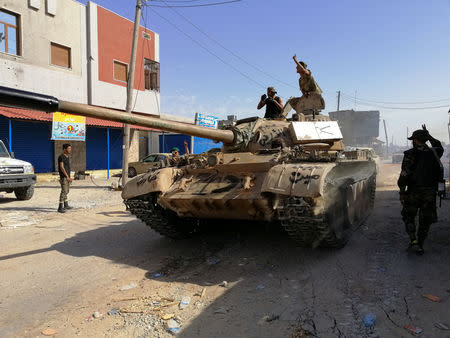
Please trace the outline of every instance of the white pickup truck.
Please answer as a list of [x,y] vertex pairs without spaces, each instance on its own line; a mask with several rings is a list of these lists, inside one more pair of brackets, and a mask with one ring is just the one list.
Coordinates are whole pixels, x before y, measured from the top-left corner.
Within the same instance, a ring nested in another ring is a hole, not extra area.
[[0,139],[0,192],[4,191],[8,193],[14,192],[18,200],[29,200],[33,196],[34,190],[34,186],[36,183],[36,177],[33,166],[28,162],[16,159],[10,154],[2,141]]

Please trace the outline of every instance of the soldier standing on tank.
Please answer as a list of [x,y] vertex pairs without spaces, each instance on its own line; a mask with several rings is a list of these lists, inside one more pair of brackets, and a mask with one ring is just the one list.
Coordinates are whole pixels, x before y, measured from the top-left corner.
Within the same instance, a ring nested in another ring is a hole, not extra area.
[[73,180],[70,176],[70,161],[69,157],[72,149],[70,144],[66,143],[62,145],[63,152],[58,158],[58,170],[60,177],[61,192],[60,195],[58,212],[63,213],[67,210],[73,209],[69,205],[67,200],[67,196],[69,192],[70,184]]
[[[443,153],[443,148],[441,142],[431,136],[423,124],[422,129],[414,131],[411,137],[407,138],[413,142],[413,148],[405,151],[398,183],[400,190],[400,200],[403,206],[401,214],[405,225],[406,231],[410,238],[410,244],[409,248],[415,250],[418,255],[423,255],[424,252],[423,245],[428,233],[431,224],[437,221],[436,204],[436,198],[438,187],[438,183],[441,178],[440,158]],[[418,227],[416,230],[415,219],[418,211],[419,213]],[[431,143],[431,147],[427,146],[426,141]]]
[[262,94],[260,101],[257,106],[258,110],[265,106],[266,106],[266,110],[264,118],[271,119],[279,118],[283,117],[281,114],[283,109],[283,105],[281,97],[276,96],[277,92],[274,87],[267,87],[267,94]]

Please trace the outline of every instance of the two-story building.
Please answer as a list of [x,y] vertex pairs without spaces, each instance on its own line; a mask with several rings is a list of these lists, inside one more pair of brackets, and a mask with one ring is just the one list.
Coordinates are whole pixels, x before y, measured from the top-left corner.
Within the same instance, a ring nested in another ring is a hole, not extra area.
[[[85,5],[73,0],[3,0],[0,4],[0,85],[46,94],[65,100],[124,110],[126,103],[126,90],[134,23],[92,2]],[[61,151],[62,141],[51,141],[51,127],[52,115],[41,112],[0,107],[0,138],[19,158],[31,162],[35,167],[36,172],[50,172],[55,170],[55,159]],[[86,142],[72,142],[74,170],[87,170],[111,168],[121,168],[122,156],[122,123],[86,118]],[[139,35],[133,98],[133,113],[160,115],[160,86],[159,35],[141,26]],[[148,130],[134,128],[132,132],[132,146],[130,152],[130,161],[136,160],[149,151]],[[158,145],[151,145],[151,149],[158,149]]]

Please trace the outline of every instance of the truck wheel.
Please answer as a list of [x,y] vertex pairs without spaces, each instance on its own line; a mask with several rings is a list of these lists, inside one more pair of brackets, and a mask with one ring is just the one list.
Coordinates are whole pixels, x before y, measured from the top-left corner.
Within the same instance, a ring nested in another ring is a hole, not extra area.
[[128,170],[128,177],[131,178],[137,176],[137,173],[135,168],[131,167]]
[[34,187],[32,184],[31,186],[19,188],[16,188],[14,191],[15,195],[18,200],[27,200],[31,199],[34,193]]

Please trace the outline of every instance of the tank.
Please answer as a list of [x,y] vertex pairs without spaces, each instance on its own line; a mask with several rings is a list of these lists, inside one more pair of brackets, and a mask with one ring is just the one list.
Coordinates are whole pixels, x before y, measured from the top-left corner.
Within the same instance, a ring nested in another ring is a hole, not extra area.
[[214,226],[218,220],[255,221],[264,226],[268,224],[280,224],[298,245],[308,247],[341,247],[345,245],[354,229],[363,222],[373,208],[377,173],[376,164],[369,149],[357,149],[345,152],[341,133],[337,123],[320,114],[302,116],[300,121],[282,120],[269,120],[255,117],[241,120],[223,130],[219,130],[139,115],[128,115],[118,111],[59,100],[52,97],[0,87],[0,104],[10,106],[52,112],[57,111],[115,121],[207,138],[223,142],[222,148],[197,155],[186,155],[161,164],[161,168],[134,177],[123,187],[122,196],[128,210],[154,230],[170,238],[184,238],[198,231],[202,225]]

